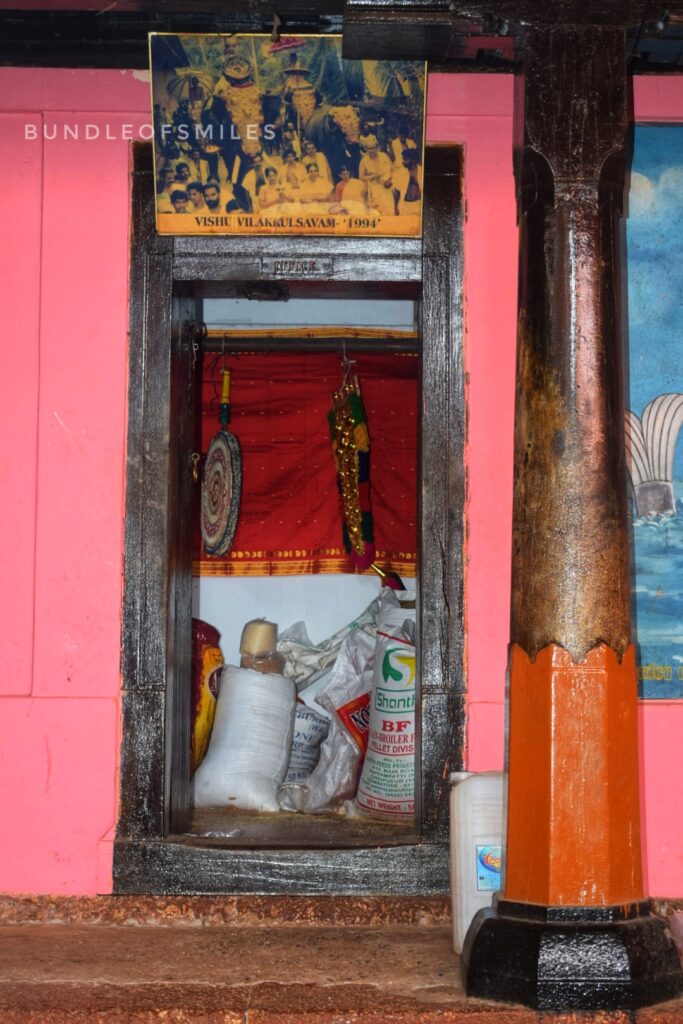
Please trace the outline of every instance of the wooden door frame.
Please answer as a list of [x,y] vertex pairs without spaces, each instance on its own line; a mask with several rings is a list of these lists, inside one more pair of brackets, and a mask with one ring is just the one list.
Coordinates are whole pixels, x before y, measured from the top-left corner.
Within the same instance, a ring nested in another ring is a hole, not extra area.
[[[122,653],[122,732],[119,817],[114,852],[114,892],[121,893],[439,894],[448,890],[448,775],[463,768],[465,715],[463,568],[464,563],[465,435],[462,290],[462,149],[457,146],[428,146],[425,155],[423,239],[161,237],[155,231],[151,145],[134,146],[130,334],[130,362]],[[282,257],[307,264],[299,279],[289,271],[286,286],[304,287],[311,274],[320,274],[330,292],[346,287],[372,295],[373,286],[422,294],[418,653],[421,679],[417,730],[422,739],[416,766],[417,832],[415,845],[336,849],[234,848],[182,834],[188,806],[187,740],[189,716],[189,545],[180,543],[188,510],[177,503],[179,473],[190,472],[188,443],[175,428],[178,404],[191,394],[193,365],[192,336],[181,324],[197,318],[196,295],[218,293],[232,282],[271,283],[278,276],[276,264]]]

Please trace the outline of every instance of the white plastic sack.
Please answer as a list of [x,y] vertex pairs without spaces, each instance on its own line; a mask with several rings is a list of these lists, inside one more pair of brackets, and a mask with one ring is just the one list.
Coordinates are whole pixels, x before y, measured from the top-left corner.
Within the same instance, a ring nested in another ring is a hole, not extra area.
[[415,647],[406,640],[378,634],[375,653],[368,739],[368,746],[356,797],[358,808],[373,817],[385,820],[412,820],[414,816],[415,710]]
[[329,730],[329,720],[303,704],[297,701],[295,713],[294,727],[291,752],[288,766],[285,777],[285,783],[299,783],[308,779],[318,763],[320,756],[320,747]]
[[192,780],[192,796],[195,807],[231,806],[262,811],[278,811],[277,790],[285,776],[291,752],[296,697],[294,682],[278,674],[265,674],[252,670],[229,666],[223,670],[212,734],[208,751]]

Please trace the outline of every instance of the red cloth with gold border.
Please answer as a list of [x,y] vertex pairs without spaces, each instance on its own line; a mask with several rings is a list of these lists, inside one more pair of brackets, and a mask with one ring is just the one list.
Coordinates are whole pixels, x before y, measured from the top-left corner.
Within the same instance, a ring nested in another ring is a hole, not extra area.
[[[225,557],[209,557],[202,547],[197,516],[195,528],[193,574],[206,576],[267,575],[350,572],[355,570],[342,545],[341,510],[327,419],[332,393],[341,383],[340,358],[333,354],[279,353],[226,355],[224,363],[232,372],[232,419],[229,429],[238,437],[242,449],[243,480],[239,519],[232,548]],[[360,381],[370,434],[371,498],[378,563],[408,576],[415,573],[417,534],[417,357],[413,355],[358,355],[356,370]],[[202,392],[202,453],[206,452],[218,425],[221,360],[206,358]]]

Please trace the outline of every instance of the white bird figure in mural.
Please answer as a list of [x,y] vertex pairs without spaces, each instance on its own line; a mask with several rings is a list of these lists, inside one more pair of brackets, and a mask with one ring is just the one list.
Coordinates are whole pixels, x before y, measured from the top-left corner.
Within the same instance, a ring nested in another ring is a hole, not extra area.
[[641,419],[629,409],[625,415],[626,450],[627,463],[636,498],[636,509],[639,516],[671,513],[675,511],[675,497],[673,489],[673,473],[675,448],[683,421],[683,393],[667,393],[657,397],[646,406]]

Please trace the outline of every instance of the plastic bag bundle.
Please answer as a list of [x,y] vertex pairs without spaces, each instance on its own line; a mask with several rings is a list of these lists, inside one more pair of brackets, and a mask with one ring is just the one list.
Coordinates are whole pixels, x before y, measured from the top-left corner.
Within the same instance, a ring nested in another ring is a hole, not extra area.
[[279,792],[279,806],[282,811],[296,811],[304,813],[315,813],[327,811],[344,801],[352,798],[356,789],[359,754],[358,749],[335,723],[331,721],[328,734],[321,746],[319,760],[310,777],[303,782],[283,785]]
[[316,694],[316,703],[336,720],[337,724],[357,746],[362,756],[366,753],[369,722],[369,708],[373,674],[373,662],[376,639],[360,631],[355,631],[343,643],[337,660],[326,685]]
[[212,735],[207,753],[191,782],[194,807],[230,806],[263,811],[278,811],[277,790],[284,779],[291,753],[296,699],[294,682],[282,676],[229,666],[223,670]]
[[[373,817],[385,820],[412,820],[414,813],[415,715],[415,646],[406,639],[402,638],[378,634],[374,662],[368,745],[356,799],[358,808]],[[413,627],[411,622],[405,628]]]
[[278,653],[285,657],[284,674],[294,680],[299,690],[313,683],[332,667],[337,658],[340,647],[350,631],[362,630],[373,636],[375,636],[379,599],[374,599],[356,619],[327,639],[316,645],[311,642],[304,622],[298,622],[280,634],[277,646]]
[[369,695],[372,679],[371,664],[375,646],[375,639],[361,630],[354,630],[341,645],[337,660],[323,687],[317,690],[315,702],[330,715],[329,731],[321,746],[319,760],[310,776],[302,785],[281,788],[279,798],[281,809],[312,813],[323,811],[340,804],[354,796],[357,784],[360,761],[365,750],[367,732]]
[[414,623],[416,619],[415,591],[408,590],[400,592],[383,586],[380,594],[377,621],[377,631],[384,633],[401,635],[405,620],[409,619]]
[[317,697],[319,693],[323,691],[330,681],[334,667],[328,669],[312,683],[308,685],[304,683],[303,688],[298,690],[298,699],[312,710],[321,715],[329,722],[333,716],[317,702]]

